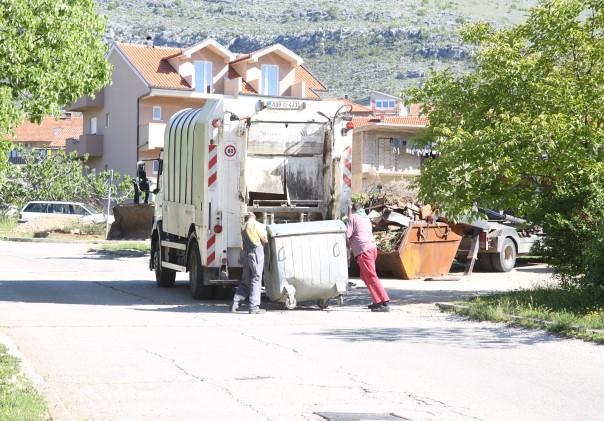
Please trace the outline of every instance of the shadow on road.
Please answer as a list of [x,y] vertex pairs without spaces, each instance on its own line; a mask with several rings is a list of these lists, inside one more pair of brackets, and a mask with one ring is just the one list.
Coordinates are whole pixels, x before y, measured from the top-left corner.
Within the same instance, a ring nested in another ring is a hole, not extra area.
[[443,345],[451,345],[464,348],[479,349],[510,349],[520,346],[562,341],[563,339],[550,335],[544,332],[515,329],[503,329],[499,326],[474,323],[465,327],[444,328],[440,327],[425,328],[417,327],[402,328],[340,329],[331,329],[309,333],[301,333],[301,335],[322,336],[331,339],[349,342],[401,342],[420,344]]
[[[196,301],[191,296],[187,281],[178,281],[173,288],[158,288],[152,280],[95,281],[89,280],[12,280],[10,281],[0,281],[0,301],[7,301],[43,303],[122,306],[152,304],[179,306],[172,308],[159,309],[155,311],[173,311],[186,312],[201,311],[212,306],[225,306],[232,296],[232,289],[225,289],[219,296],[220,300],[204,301]],[[433,290],[429,291],[388,289],[392,304],[399,305],[450,301],[472,297],[488,291],[471,291]],[[345,294],[345,306],[364,306],[370,302],[370,297],[366,287],[357,287]],[[316,302],[300,303],[299,309],[316,309]],[[266,302],[268,309],[281,309],[280,304]]]
[[[493,293],[493,291],[474,290],[470,291],[442,290],[390,289],[386,288],[388,294],[390,298],[391,304],[396,305],[423,304],[431,304],[439,302],[445,302],[468,299],[475,296]],[[363,286],[357,286],[356,288],[348,292],[345,297],[345,303],[352,305],[366,305],[370,303],[371,299],[367,288]]]

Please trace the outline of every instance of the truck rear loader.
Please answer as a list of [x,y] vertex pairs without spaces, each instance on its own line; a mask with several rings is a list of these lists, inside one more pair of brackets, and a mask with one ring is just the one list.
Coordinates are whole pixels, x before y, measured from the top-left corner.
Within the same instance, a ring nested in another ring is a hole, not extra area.
[[347,211],[351,198],[349,157],[351,142],[351,123],[340,103],[325,101],[278,100],[243,96],[238,98],[208,99],[202,108],[182,110],[173,116],[166,127],[158,177],[158,187],[151,239],[150,269],[154,270],[157,285],[164,288],[174,285],[176,272],[188,272],[192,296],[197,299],[211,299],[220,287],[231,286],[238,282],[242,271],[240,258],[241,244],[240,232],[244,215],[251,211],[262,221],[269,224],[338,219]]

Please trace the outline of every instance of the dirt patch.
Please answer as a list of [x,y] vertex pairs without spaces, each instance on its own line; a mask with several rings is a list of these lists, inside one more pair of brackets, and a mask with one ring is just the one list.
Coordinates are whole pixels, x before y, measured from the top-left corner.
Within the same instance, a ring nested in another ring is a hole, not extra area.
[[82,240],[91,240],[104,238],[105,224],[97,224],[85,223],[80,219],[64,215],[54,215],[52,216],[46,216],[34,219],[27,222],[18,224],[13,233],[19,236],[24,236],[38,238],[43,238],[73,240],[73,239]]
[[61,215],[57,215],[55,216],[48,216],[40,217],[18,225],[15,230],[16,233],[27,234],[32,234],[40,232],[50,232],[66,228],[80,222],[73,218],[73,217]]

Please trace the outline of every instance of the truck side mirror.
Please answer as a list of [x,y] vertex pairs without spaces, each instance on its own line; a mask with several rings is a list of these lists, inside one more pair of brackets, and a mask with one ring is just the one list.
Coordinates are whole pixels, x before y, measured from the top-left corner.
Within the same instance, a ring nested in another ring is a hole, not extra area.
[[163,159],[159,159],[158,162],[158,176],[160,176],[163,172]]

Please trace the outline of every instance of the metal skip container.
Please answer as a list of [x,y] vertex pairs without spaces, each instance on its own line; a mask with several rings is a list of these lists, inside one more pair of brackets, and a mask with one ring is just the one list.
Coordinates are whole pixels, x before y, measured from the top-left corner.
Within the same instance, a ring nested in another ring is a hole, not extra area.
[[439,222],[432,224],[425,222],[415,222],[410,225],[405,234],[397,251],[391,252],[385,252],[379,251],[376,265],[377,271],[391,273],[396,279],[412,279],[444,276],[448,274],[462,237],[455,233],[448,224]]
[[319,307],[326,308],[330,299],[337,297],[342,302],[348,279],[346,237],[346,226],[339,220],[267,225],[269,239],[263,276],[266,292],[271,301],[284,303],[287,309],[294,309],[298,302],[317,300]]

